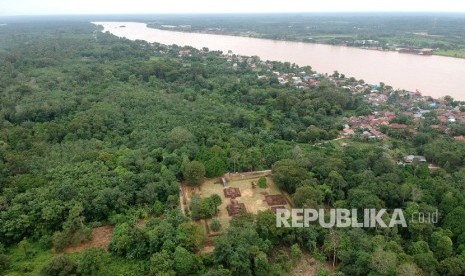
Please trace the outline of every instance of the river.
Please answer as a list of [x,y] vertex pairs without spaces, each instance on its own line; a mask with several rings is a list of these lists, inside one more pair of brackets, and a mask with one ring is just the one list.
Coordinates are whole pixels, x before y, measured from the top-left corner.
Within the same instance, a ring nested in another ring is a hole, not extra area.
[[169,45],[175,44],[182,46],[188,45],[197,48],[207,47],[211,50],[232,51],[236,54],[250,56],[254,55],[258,56],[263,60],[272,60],[295,63],[301,66],[309,65],[315,70],[321,73],[331,73],[336,70],[350,77],[361,79],[369,83],[376,83],[383,82],[395,88],[413,91],[418,90],[424,95],[428,95],[437,98],[448,95],[456,99],[465,101],[465,59],[436,56],[424,56],[386,51],[369,50],[349,47],[307,43],[253,38],[223,35],[219,35],[170,31],[148,28],[145,23],[127,22],[92,22],[104,26],[104,32],[108,31],[119,37],[123,37],[133,40],[142,40]]

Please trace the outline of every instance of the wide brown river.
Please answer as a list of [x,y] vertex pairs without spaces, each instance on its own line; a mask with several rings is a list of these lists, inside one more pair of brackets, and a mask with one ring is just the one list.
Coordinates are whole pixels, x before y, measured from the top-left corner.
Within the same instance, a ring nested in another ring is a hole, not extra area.
[[119,37],[123,37],[133,40],[142,40],[170,45],[174,44],[182,46],[187,45],[197,48],[207,47],[211,50],[220,50],[226,52],[231,49],[235,54],[251,56],[255,55],[264,60],[286,61],[303,66],[309,65],[315,70],[321,73],[331,73],[336,70],[349,76],[364,80],[369,83],[376,83],[383,82],[396,88],[413,91],[418,90],[424,95],[428,95],[437,98],[448,95],[458,100],[465,100],[465,59],[436,56],[425,56],[361,49],[348,47],[285,41],[281,41],[233,36],[178,32],[161,30],[149,28],[144,23],[126,22],[93,22],[104,27],[104,32],[108,31]]

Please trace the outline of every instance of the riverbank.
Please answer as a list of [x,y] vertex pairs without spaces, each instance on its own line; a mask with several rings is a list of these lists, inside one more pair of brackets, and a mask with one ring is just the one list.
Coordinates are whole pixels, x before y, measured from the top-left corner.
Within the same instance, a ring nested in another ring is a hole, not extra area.
[[290,41],[345,46],[360,48],[380,48],[394,51],[398,48],[408,48],[412,49],[425,48],[434,49],[434,55],[447,56],[461,58],[465,58],[465,30],[461,27],[465,25],[465,14],[422,14],[414,15],[408,14],[386,13],[347,14],[341,13],[317,14],[303,13],[301,14],[280,14],[228,15],[178,16],[174,15],[157,17],[149,22],[150,27],[173,31],[228,35],[269,39],[280,41]]
[[439,50],[434,52],[434,55],[449,57],[465,59],[465,49],[460,49],[462,50]]
[[357,79],[362,79],[366,82],[374,84],[382,82],[390,85],[395,89],[403,89],[411,91],[419,90],[422,94],[438,98],[449,95],[459,100],[465,100],[463,75],[465,75],[465,60],[447,57],[435,56],[424,56],[381,51],[368,51],[358,48],[328,45],[261,39],[236,36],[230,36],[171,31],[148,28],[146,24],[133,22],[95,22],[105,27],[103,31],[108,31],[117,36],[134,40],[138,39],[170,45],[175,44],[183,46],[188,45],[199,49],[206,47],[212,50],[219,50],[226,53],[230,50],[235,54],[247,56],[258,56],[263,60],[273,60],[294,63],[300,66],[311,66],[315,71],[331,74],[336,71]]
[[[324,42],[336,37],[332,36],[326,36],[325,39],[321,39],[318,37],[311,39],[302,39],[290,37],[286,37],[285,39],[280,39],[275,37],[271,35],[266,35],[258,33],[252,32],[241,33],[222,31],[224,30],[211,30],[211,29],[191,31],[182,27],[174,26],[155,25],[147,24],[149,28],[164,30],[169,31],[174,31],[188,33],[193,33],[215,35],[223,35],[241,37],[264,39],[293,42],[307,43],[327,45],[349,47],[367,50],[385,51],[398,52],[398,48],[394,47],[390,48],[376,47],[358,46],[350,45],[346,43],[337,44]],[[465,49],[450,50],[442,49],[434,49],[431,54],[425,55],[413,51],[411,52],[400,52],[406,54],[410,54],[423,56],[434,55],[448,57],[465,59]]]

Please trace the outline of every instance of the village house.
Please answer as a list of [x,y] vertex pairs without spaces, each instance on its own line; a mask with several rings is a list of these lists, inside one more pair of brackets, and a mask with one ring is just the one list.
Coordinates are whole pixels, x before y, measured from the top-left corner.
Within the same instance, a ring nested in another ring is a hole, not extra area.
[[417,161],[421,163],[425,163],[427,162],[426,157],[422,156],[409,155],[405,157],[404,161],[407,163],[414,163],[412,162]]
[[445,123],[447,122],[447,117],[443,115],[439,115],[438,117],[437,115],[437,118],[440,122]]
[[182,49],[179,51],[179,55],[182,56],[191,56],[191,52],[190,49]]
[[355,131],[348,126],[344,128],[343,131],[343,136],[346,137],[353,136],[355,133]]
[[392,129],[400,130],[407,129],[408,127],[408,126],[404,124],[400,124],[395,123],[391,124],[388,126]]

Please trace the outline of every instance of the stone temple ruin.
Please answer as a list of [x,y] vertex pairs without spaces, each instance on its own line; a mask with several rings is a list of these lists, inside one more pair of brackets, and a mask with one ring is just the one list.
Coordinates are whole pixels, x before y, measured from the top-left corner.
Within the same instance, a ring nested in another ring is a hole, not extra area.
[[224,195],[226,198],[230,198],[230,203],[227,207],[228,215],[231,216],[235,216],[239,215],[243,212],[246,211],[245,204],[243,203],[239,203],[236,198],[241,196],[240,189],[238,188],[229,187],[224,189],[223,188]]
[[231,216],[236,216],[241,214],[241,213],[246,211],[245,204],[243,203],[239,203],[236,199],[232,199],[229,201],[231,201],[229,205],[227,207],[228,215]]
[[238,188],[229,187],[224,189],[223,188],[224,196],[227,198],[236,199],[234,198],[239,197],[241,196],[240,189]]
[[286,205],[287,203],[286,198],[282,195],[266,195],[265,198],[266,201],[269,206]]

